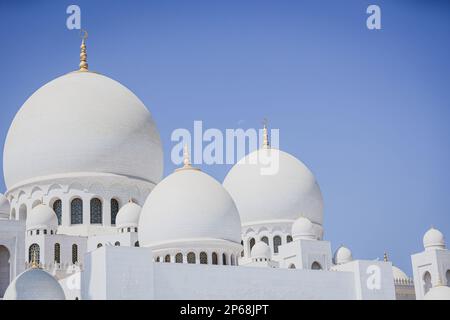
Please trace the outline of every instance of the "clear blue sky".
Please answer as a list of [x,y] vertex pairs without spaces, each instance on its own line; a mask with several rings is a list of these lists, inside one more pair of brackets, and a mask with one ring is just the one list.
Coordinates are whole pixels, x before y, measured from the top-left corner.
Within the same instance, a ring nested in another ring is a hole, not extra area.
[[[90,68],[116,79],[134,91],[150,109],[158,125],[165,148],[165,173],[171,172],[175,166],[170,162],[170,134],[174,128],[192,128],[193,120],[203,120],[205,126],[214,128],[259,127],[263,117],[269,118],[271,127],[280,128],[281,148],[301,159],[316,175],[325,199],[325,237],[332,242],[333,250],[342,243],[350,247],[357,258],[381,258],[385,249],[395,264],[411,275],[410,254],[422,250],[421,237],[432,224],[450,237],[450,1],[335,1],[98,1],[0,1],[1,74],[0,79],[0,147],[2,147],[11,121],[23,102],[37,89],[49,80],[77,68],[80,42],[78,32],[66,30],[66,6],[77,3],[82,8],[82,27],[89,30],[88,52]],[[382,11],[382,31],[369,31],[366,27],[366,9],[369,4],[379,4]],[[230,166],[202,167],[221,182]],[[6,189],[0,176],[0,193]]]

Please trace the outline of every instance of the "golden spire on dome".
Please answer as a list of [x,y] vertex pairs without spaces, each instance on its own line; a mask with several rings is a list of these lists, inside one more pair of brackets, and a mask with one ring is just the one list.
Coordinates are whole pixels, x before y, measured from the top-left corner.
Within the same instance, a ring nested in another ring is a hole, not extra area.
[[386,252],[384,252],[384,259],[383,257],[384,262],[387,262],[388,260],[388,256]]
[[189,145],[185,144],[183,150],[183,160],[184,168],[188,168],[192,167],[190,159],[190,155],[189,153],[188,146]]
[[88,33],[87,31],[82,29],[81,31],[82,33],[82,42],[80,47],[81,51],[80,54],[80,58],[79,71],[86,72],[84,71],[88,71],[87,55],[86,50],[86,46],[85,41],[88,37]]
[[189,151],[188,145],[186,143],[183,148],[183,167],[176,169],[176,171],[181,170],[191,169],[195,170],[199,170],[198,168],[194,168],[191,163]]
[[269,136],[267,126],[267,119],[264,119],[263,122],[263,141],[262,148],[263,148],[267,149],[270,148]]

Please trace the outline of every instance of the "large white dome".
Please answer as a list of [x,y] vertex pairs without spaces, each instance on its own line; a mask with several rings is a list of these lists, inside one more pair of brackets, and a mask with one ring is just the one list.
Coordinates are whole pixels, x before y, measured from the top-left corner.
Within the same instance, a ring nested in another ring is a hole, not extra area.
[[[246,224],[265,221],[293,221],[302,216],[308,218],[312,223],[323,225],[323,203],[321,191],[311,171],[300,161],[288,153],[272,148],[267,149],[263,148],[251,153],[239,161],[230,171],[226,177],[223,184],[235,201],[241,217],[242,223]],[[266,163],[276,164],[278,160],[278,170],[272,175]]]
[[241,239],[241,225],[239,215],[234,202],[231,197],[221,184],[207,174],[194,169],[179,170],[162,180],[153,190],[148,197],[141,212],[139,222],[139,241],[141,246],[150,246],[165,243],[184,241],[223,240],[239,243]]
[[18,275],[10,284],[4,294],[4,300],[65,300],[65,295],[61,286],[58,282],[52,275],[41,269],[37,268],[31,268]]
[[140,178],[157,184],[162,177],[163,165],[162,149],[159,134],[150,113],[139,99],[128,89],[119,83],[105,76],[90,72],[73,72],[53,80],[36,91],[24,104],[15,117],[9,130],[4,147],[4,174],[6,185],[10,189],[15,185],[29,179],[48,175],[78,172],[112,173]]

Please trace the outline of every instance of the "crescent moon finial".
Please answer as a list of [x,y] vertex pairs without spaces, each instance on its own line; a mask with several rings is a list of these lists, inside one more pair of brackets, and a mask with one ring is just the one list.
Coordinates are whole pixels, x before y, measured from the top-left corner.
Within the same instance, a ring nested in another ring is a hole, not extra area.
[[83,40],[87,39],[88,37],[88,33],[85,29],[81,29],[80,31],[81,37]]

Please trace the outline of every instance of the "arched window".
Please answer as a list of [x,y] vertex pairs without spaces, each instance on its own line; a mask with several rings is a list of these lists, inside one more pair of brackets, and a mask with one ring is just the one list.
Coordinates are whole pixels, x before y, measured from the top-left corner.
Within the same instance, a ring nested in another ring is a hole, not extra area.
[[55,263],[60,263],[60,245],[59,243],[55,243],[54,248],[54,259]]
[[171,258],[169,254],[167,254],[164,259],[164,262],[169,263],[171,262]]
[[279,252],[278,248],[281,244],[281,238],[280,236],[276,236],[273,238],[274,252],[274,253],[278,253]]
[[159,256],[156,258],[156,262],[160,262],[160,257]]
[[116,223],[116,217],[119,210],[119,204],[118,200],[114,199],[111,199],[111,225],[115,225]]
[[217,265],[218,263],[218,256],[216,252],[213,252],[212,255],[212,263],[213,265]]
[[135,247],[139,247],[139,241],[136,241],[134,244]]
[[62,201],[59,199],[58,199],[53,202],[53,206],[52,206],[54,211],[55,211],[58,221],[58,225],[61,225],[62,213]]
[[102,243],[98,243],[97,246],[97,248],[101,248],[103,246]]
[[120,242],[118,241],[116,241],[114,245],[116,246],[120,246]]
[[100,199],[96,198],[92,198],[90,201],[90,223],[93,224],[101,224],[102,222],[102,203]]
[[201,252],[200,255],[200,264],[208,264],[208,258],[206,252]]
[[82,224],[83,222],[83,203],[81,199],[80,198],[76,198],[71,201],[71,224]]
[[177,253],[175,256],[175,262],[178,263],[182,263],[183,261],[183,257],[182,253]]
[[227,265],[227,257],[225,253],[223,253],[222,256],[222,263],[223,265]]
[[195,264],[196,262],[196,258],[195,253],[191,252],[190,251],[187,255],[187,262],[190,264]]
[[[244,257],[244,250],[242,250],[241,253],[241,257]],[[243,240],[241,240],[241,244],[243,247],[244,243]]]
[[25,204],[21,204],[19,208],[19,220],[26,220],[27,216],[27,208]]
[[296,269],[296,268],[295,264],[290,264],[289,267],[289,269]]
[[72,247],[72,264],[76,264],[78,261],[78,246],[75,244],[73,244]]
[[235,265],[235,260],[234,255],[233,253],[230,257],[230,265]]
[[432,286],[431,281],[431,274],[427,271],[426,271],[423,276],[424,287],[424,293],[426,294]]
[[256,242],[254,238],[251,238],[249,241],[250,247],[250,252],[255,244],[255,242]]
[[293,241],[293,239],[291,235],[288,235],[287,238],[287,243],[289,243]]
[[265,236],[261,238],[261,241],[267,244],[268,245],[269,245],[269,241],[268,237]]
[[38,265],[40,262],[40,248],[38,244],[34,243],[29,247],[29,262],[30,264],[33,260],[33,258]]
[[128,227],[127,230],[128,233],[132,232],[131,231],[131,227]]
[[321,270],[322,268],[320,264],[321,263],[319,263],[316,261],[312,263],[311,268],[313,270]]

